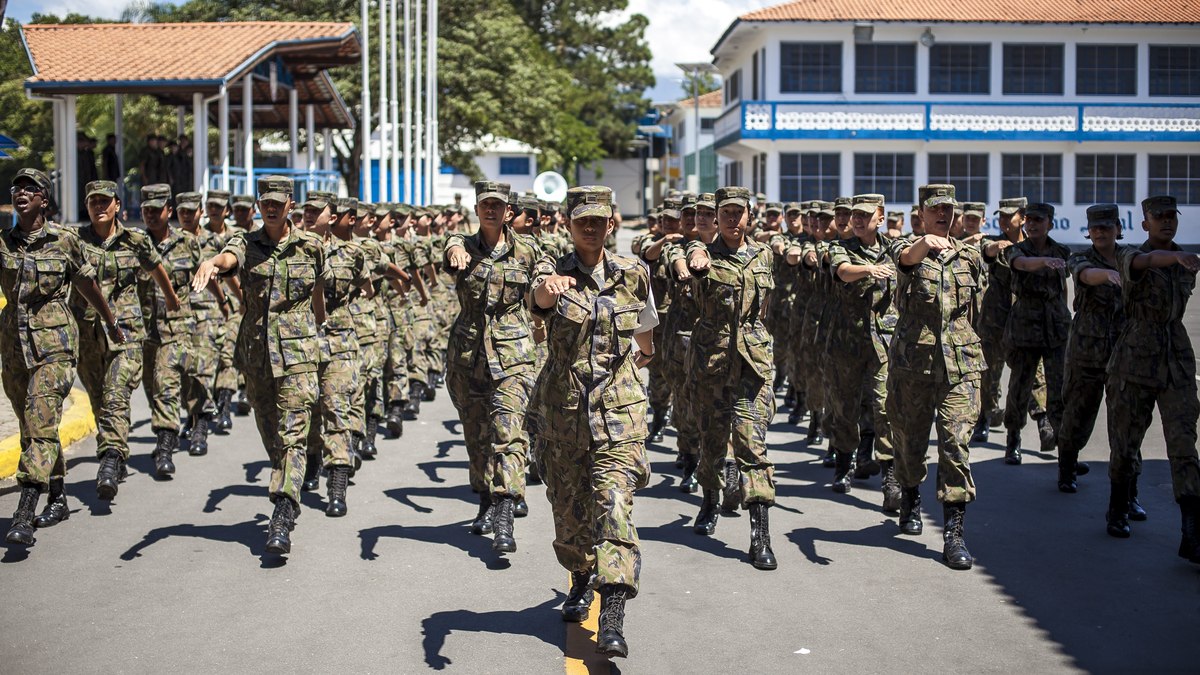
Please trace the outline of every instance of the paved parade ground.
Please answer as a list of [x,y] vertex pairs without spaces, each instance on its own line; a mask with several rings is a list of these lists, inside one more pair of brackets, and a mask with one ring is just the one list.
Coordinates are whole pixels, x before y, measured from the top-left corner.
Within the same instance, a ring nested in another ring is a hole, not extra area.
[[[111,505],[96,499],[94,441],[73,448],[67,482],[72,515],[64,524],[38,532],[36,547],[8,547],[0,565],[4,673],[422,672],[503,673],[1058,672],[1196,672],[1200,618],[1200,568],[1176,557],[1180,525],[1157,419],[1147,438],[1140,496],[1150,516],[1127,541],[1107,537],[1103,516],[1108,496],[1104,415],[1082,458],[1093,467],[1074,496],[1057,492],[1054,457],[1029,450],[1021,467],[1003,465],[1002,430],[971,456],[980,498],[967,512],[966,539],[978,562],[974,571],[953,572],[941,563],[941,514],[930,479],[923,487],[926,533],[905,538],[879,509],[878,476],[839,496],[828,488],[834,471],[819,466],[824,447],[805,447],[805,426],[789,427],[781,411],[767,439],[780,495],[770,523],[778,571],[756,571],[744,560],[749,541],[749,517],[722,518],[712,539],[690,531],[701,497],[679,493],[672,435],[651,449],[654,476],[634,504],[644,553],[641,595],[629,603],[625,630],[631,657],[612,665],[593,654],[594,619],[583,627],[564,625],[557,610],[568,588],[568,574],[554,561],[550,513],[543,486],[529,488],[530,517],[517,521],[518,552],[503,559],[490,551],[490,538],[467,533],[477,502],[467,486],[466,450],[450,399],[442,389],[400,440],[380,440],[380,455],[353,479],[346,518],[326,518],[321,493],[307,493],[288,559],[265,554],[269,466],[250,417],[237,417],[231,436],[211,436],[209,455],[198,459],[177,452],[178,473],[171,482],[153,480],[148,407],[140,391],[135,395],[131,474]],[[9,482],[0,504],[5,524],[18,499]],[[1025,449],[1037,447],[1033,424],[1025,429]],[[1188,328],[1200,335],[1200,314],[1193,307]]]

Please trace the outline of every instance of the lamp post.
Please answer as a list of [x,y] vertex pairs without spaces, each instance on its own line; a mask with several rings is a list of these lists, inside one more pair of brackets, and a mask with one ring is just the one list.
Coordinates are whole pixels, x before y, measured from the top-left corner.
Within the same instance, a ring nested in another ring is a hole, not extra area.
[[685,183],[687,190],[695,193],[699,193],[700,177],[700,149],[699,74],[704,73],[718,73],[717,67],[709,62],[698,62],[694,63],[679,63],[675,64],[691,79],[693,85],[692,92],[694,117],[692,139],[693,137],[692,149],[695,159],[694,163],[695,183],[691,182],[691,174],[686,173],[686,157],[684,158],[685,178]]

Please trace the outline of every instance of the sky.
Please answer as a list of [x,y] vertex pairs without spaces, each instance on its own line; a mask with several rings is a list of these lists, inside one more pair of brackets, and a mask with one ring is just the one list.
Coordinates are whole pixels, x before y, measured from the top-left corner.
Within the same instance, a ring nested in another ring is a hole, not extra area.
[[[784,0],[629,0],[629,11],[646,15],[650,21],[648,37],[653,54],[652,65],[658,84],[646,94],[653,101],[667,101],[685,97],[680,82],[682,75],[675,63],[711,61],[710,50],[721,35],[737,16],[761,7],[781,4]],[[9,15],[21,21],[27,21],[33,13],[52,13],[62,15],[71,11],[109,18],[117,18],[131,0],[9,0]]]

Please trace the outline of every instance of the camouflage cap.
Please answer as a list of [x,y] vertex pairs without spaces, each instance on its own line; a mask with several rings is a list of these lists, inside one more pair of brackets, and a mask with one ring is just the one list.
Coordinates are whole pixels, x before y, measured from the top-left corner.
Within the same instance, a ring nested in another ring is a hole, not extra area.
[[179,210],[198,211],[201,205],[203,196],[200,192],[183,192],[175,195],[176,209]]
[[1055,213],[1055,209],[1053,205],[1046,203],[1031,203],[1026,206],[1025,211],[1027,217],[1032,217],[1036,215],[1042,216],[1049,220],[1053,219]]
[[510,191],[506,200],[509,205],[515,209],[519,204],[520,198],[520,194],[514,191]]
[[852,199],[852,203],[851,210],[869,213],[874,213],[878,210],[883,209],[885,205],[885,198],[882,194],[865,194],[855,195]]
[[558,210],[545,200],[538,199],[538,205],[539,211],[547,213]]
[[359,201],[356,210],[356,215],[358,219],[364,219],[369,213],[373,213],[375,206],[374,204],[367,202]]
[[118,196],[118,187],[115,182],[104,180],[95,180],[87,183],[85,187],[85,199],[97,194],[112,198]]
[[678,198],[667,199],[663,204],[660,210],[660,217],[662,217],[678,219],[682,217],[681,209],[682,203],[682,195]]
[[837,197],[834,201],[834,210],[841,209],[851,209],[854,203],[852,197]]
[[784,210],[784,214],[789,214],[794,212],[798,212],[798,213],[803,211],[802,204],[799,202],[790,202],[785,205]]
[[695,210],[698,199],[697,194],[688,192],[681,197],[681,211]]
[[289,218],[294,221],[300,221],[303,217],[303,209],[299,207],[295,207],[290,213]]
[[906,214],[902,211],[891,211],[887,213],[886,222],[890,223],[897,222],[902,222]]
[[1088,223],[1088,227],[1120,227],[1121,224],[1118,205],[1114,204],[1097,204],[1087,208],[1086,213]]
[[23,179],[31,181],[40,189],[47,193],[52,192],[52,183],[49,177],[45,172],[31,168],[22,168],[16,173],[12,179],[11,184],[16,185],[18,181]]
[[393,203],[389,205],[394,218],[398,216],[402,218],[407,216],[412,211],[407,205],[400,203]]
[[1025,197],[1018,197],[1016,198],[1009,198],[1001,199],[999,203],[999,208],[993,213],[997,214],[1012,215],[1026,208],[1028,202]]
[[919,215],[920,209],[920,205],[914,204],[909,212],[909,216],[915,216]]
[[963,202],[962,207],[964,215],[973,215],[982,218],[985,216],[986,210],[986,204],[982,202]]
[[391,205],[387,203],[377,203],[373,211],[375,216],[381,218],[389,216],[392,210]]
[[250,208],[254,208],[256,201],[253,195],[239,194],[232,196],[231,200],[233,208],[243,207]]
[[206,203],[216,203],[222,206],[228,206],[230,201],[231,195],[229,191],[221,190],[209,190],[207,194]]
[[757,204],[762,204],[766,203],[767,199],[767,195],[762,192],[757,192],[754,197]]
[[165,207],[171,198],[172,194],[170,184],[160,183],[143,186],[140,191],[142,208],[161,209]]
[[305,203],[302,205],[306,208],[311,207],[321,210],[327,207],[333,206],[337,198],[335,194],[331,192],[314,190],[307,193]]
[[697,196],[697,200],[695,205],[697,208],[704,207],[715,210],[716,208],[716,198],[714,193],[702,193]]
[[1142,201],[1142,207],[1144,213],[1158,214],[1177,213],[1178,211],[1176,198],[1168,195],[1157,195],[1148,197]]
[[527,193],[521,195],[518,201],[519,207],[524,210],[541,211],[541,201],[533,194]]
[[783,213],[783,207],[782,203],[776,202],[771,202],[766,204],[765,213]]
[[503,201],[508,202],[511,191],[511,184],[492,181],[476,181],[474,186],[477,203],[489,198],[495,198]]
[[813,212],[820,216],[827,216],[831,217],[835,216],[834,202],[819,200],[815,200],[813,203]]
[[800,203],[801,210],[803,214],[808,215],[812,213],[817,207],[815,205],[817,200],[805,200]]
[[670,189],[667,193],[666,199],[678,199],[682,195],[682,191],[675,189]]
[[613,213],[611,204],[613,195],[611,188],[605,186],[591,185],[570,188],[567,192],[567,209],[572,220],[583,217],[596,216],[611,218]]
[[344,197],[342,198],[338,198],[334,204],[333,212],[339,216],[348,213],[356,213],[360,207],[357,199],[352,197]]
[[727,204],[737,204],[745,207],[749,207],[751,196],[750,189],[738,186],[726,186],[718,189],[715,193],[715,197],[718,208]]
[[286,202],[291,198],[294,193],[294,184],[291,178],[279,175],[269,175],[258,178],[257,187],[260,201],[267,201]]
[[955,198],[955,186],[950,184],[927,184],[920,187],[918,191],[918,201],[921,206],[925,208],[929,208],[945,204],[957,205],[957,201]]

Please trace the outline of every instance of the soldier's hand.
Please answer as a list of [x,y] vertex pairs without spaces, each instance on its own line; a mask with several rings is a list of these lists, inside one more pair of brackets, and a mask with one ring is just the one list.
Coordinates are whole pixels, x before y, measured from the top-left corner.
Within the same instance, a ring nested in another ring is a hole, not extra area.
[[804,264],[809,267],[815,267],[818,261],[815,252],[809,251],[804,256]]
[[1064,270],[1066,267],[1066,261],[1059,258],[1044,258],[1044,268],[1052,270]]
[[460,246],[455,246],[447,251],[447,258],[451,268],[460,271],[466,269],[470,263],[471,259],[469,254]]
[[127,342],[127,337],[126,335],[119,325],[115,323],[107,326],[107,333],[109,338],[114,344],[123,345]]
[[950,240],[946,237],[930,234],[925,234],[923,239],[930,250],[941,253],[940,252],[951,247]]
[[673,266],[675,274],[676,280],[680,282],[685,282],[693,278],[690,272],[687,268],[687,263],[681,260],[677,260]]
[[704,252],[696,252],[688,257],[688,266],[692,271],[702,272],[709,269],[711,262],[710,258]]
[[177,296],[165,298],[165,305],[167,310],[172,313],[180,311],[180,306],[179,301]]
[[558,296],[576,285],[576,280],[572,277],[561,275],[553,275],[546,278],[544,282],[546,290],[555,296]]
[[1110,270],[1111,271],[1106,271],[1107,283],[1114,286],[1118,287],[1118,288],[1122,286],[1120,274],[1119,272]]
[[893,278],[896,274],[895,268],[889,265],[874,265],[870,267],[870,276],[875,279],[886,279]]
[[1003,239],[995,243],[1000,251],[1003,251],[1013,245],[1013,242],[1007,239]]
[[665,242],[672,243],[678,242],[684,239],[684,235],[681,233],[673,233],[673,234],[664,235],[663,239]]
[[1180,265],[1190,272],[1195,272],[1200,271],[1200,254],[1188,253],[1180,253],[1178,257]]
[[191,284],[194,292],[198,293],[204,291],[212,279],[216,277],[218,270],[211,260],[205,260],[200,264],[195,273]]
[[637,369],[646,368],[653,359],[654,354],[646,355],[639,349],[634,351],[634,363]]

